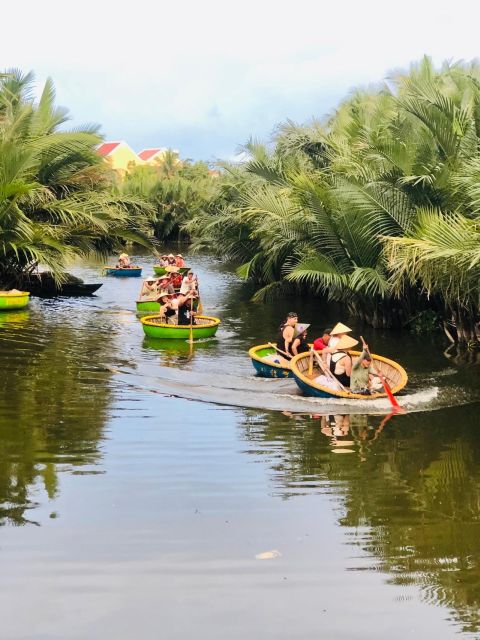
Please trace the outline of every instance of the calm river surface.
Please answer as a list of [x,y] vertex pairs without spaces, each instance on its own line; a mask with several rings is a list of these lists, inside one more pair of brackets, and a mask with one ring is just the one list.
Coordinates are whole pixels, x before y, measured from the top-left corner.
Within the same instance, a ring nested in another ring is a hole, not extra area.
[[[102,278],[99,265],[92,264],[72,270],[89,281],[105,282],[95,298],[33,300],[28,311],[0,315],[0,638],[7,640],[124,640],[331,639],[480,638],[480,378],[478,366],[455,362],[443,354],[446,345],[442,335],[419,337],[355,327],[364,333],[373,351],[398,359],[409,370],[410,382],[401,401],[409,413],[390,417],[387,402],[343,405],[303,399],[292,382],[256,379],[246,352],[249,347],[273,338],[282,315],[293,307],[316,332],[332,322],[322,305],[292,300],[259,305],[249,302],[250,291],[224,264],[206,256],[189,261],[200,276],[204,310],[223,319],[216,339],[195,344],[146,341],[134,309],[141,280]],[[139,256],[145,275],[151,274],[151,259]]]

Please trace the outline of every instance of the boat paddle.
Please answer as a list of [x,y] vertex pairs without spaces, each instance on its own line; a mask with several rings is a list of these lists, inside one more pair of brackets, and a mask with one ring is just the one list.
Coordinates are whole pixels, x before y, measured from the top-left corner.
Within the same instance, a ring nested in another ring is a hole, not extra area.
[[189,341],[188,341],[190,345],[193,345],[193,298],[191,298],[190,301],[190,318],[189,337]]
[[[380,379],[384,388],[385,392],[388,397],[391,404],[395,412],[404,411],[400,406],[398,402],[394,396],[389,386],[385,377],[381,372],[374,368],[374,372]],[[370,351],[363,337],[364,336],[360,336],[364,350],[365,350],[372,360],[373,364],[373,359]]]
[[350,393],[349,389],[346,389],[345,387],[338,379],[330,370],[326,364],[324,364],[319,354],[315,350],[314,352],[316,357],[320,368],[325,375],[333,380],[340,386],[341,390],[345,392]]

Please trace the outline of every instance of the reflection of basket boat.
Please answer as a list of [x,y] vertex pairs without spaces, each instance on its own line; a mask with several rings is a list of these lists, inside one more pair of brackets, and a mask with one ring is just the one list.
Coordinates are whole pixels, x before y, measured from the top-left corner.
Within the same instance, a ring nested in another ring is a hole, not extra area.
[[[140,319],[145,333],[149,338],[174,339],[187,340],[190,336],[190,325],[175,325],[162,322],[162,318],[152,315]],[[193,339],[209,338],[215,335],[220,323],[220,319],[206,316],[196,316],[196,324],[192,324]]]
[[30,293],[28,292],[13,290],[9,291],[0,291],[0,311],[14,310],[21,309],[27,306],[29,302]]
[[[341,398],[371,400],[388,396],[385,392],[375,392],[370,395],[364,395],[352,393],[348,391],[335,390],[319,384],[314,381],[314,378],[323,374],[314,358],[313,375],[311,379],[308,373],[310,358],[309,352],[300,354],[291,359],[290,363],[292,372],[296,382],[299,387],[305,395],[322,398]],[[374,368],[384,375],[394,395],[404,388],[408,380],[407,374],[403,367],[397,363],[384,357],[372,354]],[[358,351],[349,351],[354,363],[360,354]]]
[[142,272],[142,268],[134,266],[135,267],[126,268],[108,267],[104,267],[104,273],[107,275],[121,277],[140,277]]
[[[285,359],[278,355],[275,349],[267,344],[253,346],[249,351],[249,355],[252,361],[252,363],[259,376],[270,378],[283,378],[294,377],[289,366],[284,366],[288,364]],[[278,359],[278,363],[274,361]]]

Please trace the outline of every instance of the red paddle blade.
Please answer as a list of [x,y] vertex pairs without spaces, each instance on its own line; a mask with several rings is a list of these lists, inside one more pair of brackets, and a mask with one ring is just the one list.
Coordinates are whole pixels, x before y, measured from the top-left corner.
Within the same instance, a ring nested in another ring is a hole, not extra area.
[[382,383],[386,393],[390,401],[390,402],[395,409],[401,409],[401,408],[393,394],[387,382],[382,378]]

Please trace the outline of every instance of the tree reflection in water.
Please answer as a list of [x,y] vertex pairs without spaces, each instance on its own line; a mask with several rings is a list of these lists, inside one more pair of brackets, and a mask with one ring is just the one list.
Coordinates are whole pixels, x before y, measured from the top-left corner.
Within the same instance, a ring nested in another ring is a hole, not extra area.
[[77,314],[74,324],[65,322],[48,324],[37,318],[36,332],[24,331],[22,323],[12,323],[2,334],[0,342],[0,361],[6,364],[0,380],[0,515],[0,524],[23,525],[27,523],[40,524],[32,513],[39,504],[34,497],[42,488],[51,500],[58,495],[58,473],[82,467],[82,472],[99,472],[94,470],[87,470],[84,466],[97,464],[100,457],[98,446],[110,400],[108,381],[110,375],[101,364],[110,346],[105,336],[83,325]]
[[[279,494],[286,499],[309,493],[330,493],[337,497],[341,513],[338,524],[354,529],[354,534],[348,538],[379,561],[375,567],[386,572],[391,583],[419,585],[426,600],[443,605],[451,611],[452,617],[466,632],[478,632],[480,628],[480,557],[478,540],[480,536],[480,433],[471,417],[479,407],[471,405],[436,412],[383,417],[358,415],[343,416],[248,415],[245,424],[245,436],[252,444],[251,452],[271,456],[271,468],[274,482]],[[343,450],[351,455],[333,455]]]

